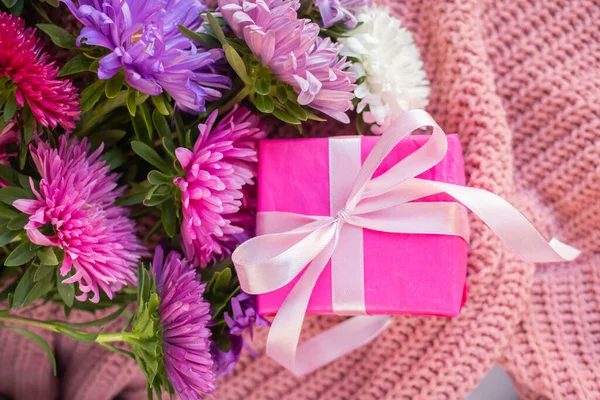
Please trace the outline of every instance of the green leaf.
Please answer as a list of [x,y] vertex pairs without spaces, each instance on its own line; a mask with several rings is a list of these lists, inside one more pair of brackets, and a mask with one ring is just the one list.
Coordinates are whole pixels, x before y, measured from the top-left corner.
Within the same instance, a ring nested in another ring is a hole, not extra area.
[[0,292],[0,303],[2,303],[8,299],[9,295],[9,294],[13,294],[19,282],[18,280],[15,280],[8,286],[1,291]]
[[62,326],[56,326],[57,331],[66,335],[78,341],[85,343],[93,343],[101,332],[101,330],[94,333],[90,333],[82,331],[75,330]]
[[98,80],[90,85],[82,91],[81,96],[81,107],[82,113],[92,109],[98,102],[101,98],[104,93],[104,88],[106,84],[106,80]]
[[23,132],[24,144],[27,145],[30,143],[33,137],[35,128],[35,121],[29,106],[25,106],[22,110],[23,126]]
[[308,113],[298,104],[295,102],[289,101],[291,102],[286,103],[286,110],[294,117],[301,121],[306,121],[308,117]]
[[120,71],[109,79],[106,84],[105,89],[105,94],[107,98],[111,99],[116,97],[120,93],[124,80],[124,72]]
[[127,309],[127,305],[121,305],[117,310],[102,318],[86,322],[80,323],[67,323],[63,321],[51,321],[54,323],[59,324],[67,328],[76,329],[89,327],[102,326],[107,324],[111,322],[116,319],[123,314],[123,312]]
[[171,136],[171,130],[169,126],[165,117],[160,113],[158,109],[153,111],[152,118],[154,126],[158,133],[161,138],[167,137],[170,138]]
[[34,282],[38,282],[45,278],[49,275],[53,275],[54,271],[55,271],[56,267],[48,265],[42,265],[35,267],[31,267],[36,269],[34,276]]
[[158,185],[165,184],[169,185],[173,184],[173,178],[175,177],[168,175],[164,174],[159,171],[155,170],[153,170],[148,173],[147,178],[150,183],[154,185]]
[[141,187],[136,187],[131,189],[126,193],[115,201],[115,205],[122,206],[129,206],[142,203],[145,198],[148,191],[148,187],[143,187],[139,186]]
[[5,204],[4,203],[0,203],[0,219],[6,220],[10,220],[11,219],[20,213],[20,212],[13,207]]
[[136,93],[137,91],[131,87],[129,87],[127,93],[126,105],[129,112],[132,117],[135,117],[136,113],[137,106],[136,101]]
[[0,225],[0,246],[3,246],[11,242],[19,233],[19,231],[12,231],[6,228],[7,223],[2,225]]
[[2,0],[3,4],[8,8],[10,9],[11,8],[16,4],[18,0]]
[[232,273],[231,268],[227,267],[219,273],[217,277],[213,288],[213,292],[224,292],[224,293],[228,292],[232,277]]
[[269,114],[273,112],[275,108],[274,103],[271,97],[262,95],[257,95],[255,99],[254,98],[254,103],[256,107],[260,112],[264,113]]
[[171,159],[175,161],[176,160],[175,149],[173,142],[173,140],[169,137],[163,137],[162,139],[163,149],[164,147],[166,153],[170,156]]
[[8,122],[12,119],[15,114],[17,109],[17,105],[16,100],[14,93],[13,94],[9,94],[8,98],[4,106],[3,113],[5,122]]
[[14,249],[7,258],[4,263],[5,266],[10,267],[20,266],[25,264],[33,259],[36,254],[30,250],[30,242],[24,242]]
[[67,307],[72,307],[74,302],[75,292],[74,284],[66,284],[61,281],[68,279],[60,275],[60,268],[56,268],[57,289],[60,296],[62,300]]
[[161,204],[161,218],[163,227],[167,236],[171,238],[174,237],[176,229],[176,211],[174,201],[170,200]]
[[277,85],[276,97],[279,102],[283,105],[284,104],[288,101],[288,97],[287,92],[284,86],[279,85],[278,87]]
[[59,262],[54,251],[54,248],[49,246],[50,247],[42,247],[39,251],[38,249],[37,255],[39,259],[42,266],[54,266],[58,265]]
[[8,326],[4,326],[4,328],[15,332],[23,335],[31,339],[38,344],[42,348],[49,358],[53,368],[54,377],[57,375],[57,371],[56,360],[49,344],[41,337],[35,334],[24,329]]
[[166,173],[172,172],[172,168],[161,158],[155,150],[151,148],[147,145],[141,142],[137,141],[132,141],[131,146],[135,153],[139,155],[143,159],[155,167]]
[[79,54],[67,61],[67,62],[59,72],[58,77],[64,77],[72,75],[83,72],[88,72],[94,60],[88,57],[83,54]]
[[34,267],[28,267],[22,277],[19,280],[19,282],[15,290],[13,299],[12,304],[12,308],[15,309],[21,306],[25,301],[27,296],[31,290],[34,284],[34,280],[33,279],[36,271]]
[[96,73],[98,72],[100,59],[95,59],[91,64],[89,68],[89,72]]
[[67,31],[55,25],[51,24],[37,24],[37,29],[38,28],[44,32],[49,36],[53,43],[62,48],[73,49],[77,48],[76,43],[75,37],[67,32]]
[[109,169],[112,171],[123,165],[127,161],[126,157],[120,149],[114,146],[110,151],[106,152],[103,156],[104,161],[109,165]]
[[[21,306],[25,307],[30,304],[34,301],[41,298],[45,297],[50,291],[54,289],[54,274],[51,273],[43,275],[36,283],[35,274],[34,277],[34,284],[32,288],[27,295],[25,300]],[[36,276],[39,271],[39,267],[35,267],[31,266],[30,268],[36,268]]]
[[150,198],[146,197],[143,202],[144,205],[150,207],[159,205],[166,201],[172,197],[172,193],[168,192],[170,193],[167,193],[153,194]]
[[248,75],[246,66],[243,60],[236,50],[230,45],[230,44],[226,43],[222,46],[225,52],[225,56],[228,62],[243,82],[247,85],[252,84],[250,77]]
[[6,204],[11,205],[15,200],[22,199],[34,199],[33,194],[19,187],[10,186],[12,187],[0,188],[0,201]]
[[110,148],[119,141],[126,135],[126,130],[112,129],[111,130],[97,131],[88,136],[88,143],[94,148],[99,147],[103,142],[106,149]]
[[299,125],[301,124],[299,120],[287,112],[278,108],[276,108],[272,111],[272,115],[279,119],[280,120],[289,124],[295,125]]
[[254,91],[260,95],[268,95],[270,92],[270,88],[268,83],[265,79],[261,78],[258,78],[254,83]]
[[24,7],[25,1],[23,0],[17,0],[16,4],[12,7],[9,10],[12,15],[19,16],[21,13]]
[[149,143],[153,143],[153,124],[151,116],[149,107],[147,103],[142,103],[138,105],[139,113],[136,118],[140,117],[142,122],[145,126],[145,128],[147,135],[148,140],[149,138]]
[[195,32],[182,25],[178,25],[179,30],[184,36],[193,41],[201,45],[201,47],[208,49],[217,48],[221,47],[220,42],[212,36],[204,33],[199,32]]
[[0,164],[0,178],[7,182],[12,186],[19,185],[19,173],[13,169],[8,166]]
[[151,96],[152,103],[153,103],[155,107],[155,111],[157,111],[161,114],[165,116],[169,116],[170,114],[169,110],[167,106],[167,102],[162,94],[160,94],[156,96]]
[[7,224],[6,228],[12,231],[18,231],[22,230],[29,221],[29,215],[21,213],[12,218]]
[[225,35],[221,27],[221,26],[215,17],[210,12],[206,12],[206,16],[210,26],[214,32],[217,38],[222,45],[225,45],[226,41]]

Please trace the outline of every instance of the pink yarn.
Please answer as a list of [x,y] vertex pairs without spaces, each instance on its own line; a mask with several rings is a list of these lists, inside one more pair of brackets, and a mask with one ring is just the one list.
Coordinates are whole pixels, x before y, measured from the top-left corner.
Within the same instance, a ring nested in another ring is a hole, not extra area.
[[[264,355],[265,328],[256,332],[254,346],[262,355],[257,359],[244,356],[230,377],[222,382],[215,395],[218,400],[261,399],[355,399],[460,399],[467,396],[498,360],[509,372],[523,399],[600,399],[600,98],[600,35],[597,25],[600,9],[593,1],[575,0],[534,2],[526,0],[477,1],[473,0],[408,0],[391,4],[393,12],[402,18],[420,47],[432,88],[431,105],[428,109],[447,132],[459,132],[464,146],[469,185],[499,193],[521,209],[547,236],[554,236],[584,251],[578,262],[561,265],[532,265],[517,260],[477,218],[471,218],[472,236],[469,264],[469,301],[458,319],[399,317],[388,331],[371,344],[306,377],[297,379]],[[105,382],[111,376],[104,362],[79,364],[79,374],[95,377],[80,382],[65,374],[71,380],[59,384],[51,375],[49,364],[34,343],[29,346],[18,335],[0,332],[0,358],[12,367],[0,369],[0,391],[19,399],[51,399],[57,392]],[[308,317],[305,332],[307,338],[339,321],[338,317]],[[304,133],[337,134],[339,127],[326,124],[328,131],[305,129]],[[103,390],[95,390],[93,395],[63,398],[109,399]],[[63,353],[75,345],[67,340],[52,344]],[[125,360],[121,367],[116,361],[111,366],[126,372],[132,367]],[[34,391],[46,387],[39,398]],[[347,134],[352,132],[353,126],[345,126]]]

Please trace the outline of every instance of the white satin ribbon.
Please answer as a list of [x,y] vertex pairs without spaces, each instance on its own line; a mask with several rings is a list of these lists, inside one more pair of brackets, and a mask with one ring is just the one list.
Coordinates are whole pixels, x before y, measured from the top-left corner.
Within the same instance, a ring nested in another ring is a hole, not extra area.
[[[253,294],[267,293],[286,285],[305,270],[282,305],[273,322],[267,342],[267,354],[297,375],[309,373],[375,338],[390,323],[390,317],[363,315],[349,319],[299,345],[300,333],[310,297],[319,276],[331,258],[343,261],[332,265],[332,292],[336,302],[334,309],[344,313],[365,314],[364,289],[356,291],[355,280],[362,275],[362,262],[348,264],[347,254],[355,254],[356,238],[352,233],[350,240],[344,231],[366,228],[380,231],[400,233],[452,235],[461,237],[468,242],[469,229],[465,208],[457,203],[441,202],[414,202],[420,198],[437,193],[447,193],[472,211],[487,224],[504,243],[523,259],[533,262],[557,262],[575,259],[580,251],[554,239],[549,244],[521,213],[500,197],[484,190],[414,178],[439,163],[447,152],[447,143],[444,132],[424,110],[413,110],[397,118],[376,144],[360,169],[351,166],[345,170],[338,165],[333,166],[335,175],[346,174],[343,179],[354,183],[349,186],[330,182],[331,210],[330,216],[311,216],[282,212],[259,213],[257,217],[261,232],[269,232],[249,240],[236,249],[232,256],[243,291]],[[430,127],[433,133],[424,145],[377,178],[371,178],[377,168],[400,140],[420,127]],[[355,149],[346,149],[343,156],[356,160]],[[347,279],[339,277],[344,273],[340,268],[346,268],[353,281],[350,285]],[[337,196],[345,191],[341,203]]]

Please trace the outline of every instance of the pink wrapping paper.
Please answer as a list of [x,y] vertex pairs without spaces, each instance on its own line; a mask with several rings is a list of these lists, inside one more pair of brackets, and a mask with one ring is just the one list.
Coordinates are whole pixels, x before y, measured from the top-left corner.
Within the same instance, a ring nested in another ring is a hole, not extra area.
[[[365,305],[368,314],[396,314],[457,316],[467,295],[465,285],[468,244],[460,237],[423,234],[419,235],[388,233],[364,229]],[[329,216],[329,187],[328,162],[329,141],[326,137],[310,139],[264,140],[260,142],[259,154],[258,211],[282,211],[313,215]],[[438,165],[422,174],[419,178],[464,185],[464,165],[461,146],[457,135],[447,135],[448,151],[445,157]],[[332,315],[331,267],[330,262],[320,277],[312,294],[308,307],[308,314],[319,315]],[[378,176],[426,142],[426,136],[410,136],[402,141],[385,160],[373,176]],[[262,315],[275,315],[297,279],[274,292],[258,295],[258,312]],[[379,138],[365,135],[361,140],[361,157],[363,162]],[[448,195],[440,194],[419,201],[453,201]],[[261,234],[267,233],[259,225],[256,230]]]

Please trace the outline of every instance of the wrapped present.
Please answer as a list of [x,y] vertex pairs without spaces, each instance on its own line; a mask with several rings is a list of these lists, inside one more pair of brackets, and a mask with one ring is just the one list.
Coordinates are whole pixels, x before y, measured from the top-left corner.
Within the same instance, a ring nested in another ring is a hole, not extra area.
[[[232,255],[242,290],[259,296],[259,311],[266,315],[276,313],[267,342],[267,354],[297,375],[309,373],[375,338],[390,322],[389,314],[434,315],[456,316],[463,304],[469,235],[467,208],[483,220],[503,242],[524,260],[535,262],[559,262],[576,258],[579,251],[554,239],[548,243],[516,209],[503,199],[485,190],[464,186],[464,174],[460,145],[456,136],[447,136],[429,115],[421,110],[413,110],[396,119],[380,138],[363,137],[295,140],[263,142],[260,148],[259,211],[257,215],[258,236],[242,244]],[[306,313],[321,314],[356,315],[300,344],[300,333]],[[413,133],[426,133],[426,136],[409,136]]]
[[[424,234],[392,233],[362,228],[362,243],[354,243],[361,246],[364,265],[364,301],[367,314],[395,314],[457,316],[466,296],[465,282],[468,244],[459,236]],[[373,136],[347,136],[341,137],[261,141],[259,151],[258,212],[288,212],[300,214],[328,216],[338,211],[330,201],[332,188],[330,171],[351,169],[348,149],[355,152],[354,156],[359,168],[380,138]],[[461,185],[465,183],[462,149],[457,135],[447,135],[448,150],[443,159],[432,168],[420,174],[419,178]],[[307,313],[315,315],[335,315],[332,295],[332,264],[330,260],[318,279],[308,304]],[[414,135],[406,138],[394,148],[375,172],[374,177],[380,176],[423,145],[429,137],[424,135]],[[275,315],[301,275],[283,287],[274,291],[258,295],[258,312],[263,315]],[[437,194],[418,200],[426,202],[455,202],[448,194]],[[270,234],[269,228],[260,217],[257,221],[257,234]],[[349,315],[353,310],[345,310]]]

